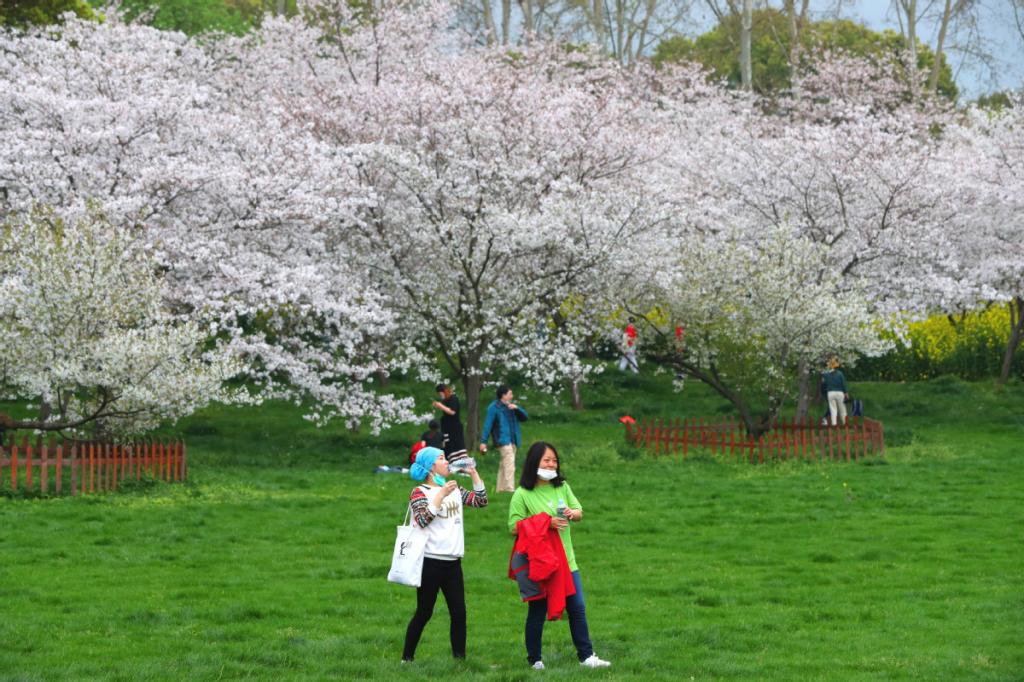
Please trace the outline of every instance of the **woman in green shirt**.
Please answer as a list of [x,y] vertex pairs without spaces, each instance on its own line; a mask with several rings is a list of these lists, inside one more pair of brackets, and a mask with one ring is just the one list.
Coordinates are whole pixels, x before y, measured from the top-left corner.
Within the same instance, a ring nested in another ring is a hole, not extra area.
[[[536,442],[529,448],[522,471],[518,488],[514,491],[510,504],[508,527],[513,536],[517,534],[517,522],[543,512],[551,516],[551,528],[558,530],[571,572],[576,592],[565,601],[572,639],[581,665],[592,668],[609,667],[610,663],[601,659],[595,654],[590,640],[581,581],[571,539],[570,521],[580,521],[583,516],[582,508],[568,483],[561,475],[558,454],[553,446],[544,442]],[[525,642],[529,664],[535,669],[544,669],[541,653],[543,629],[547,613],[546,598],[528,602],[528,611],[525,628]]]

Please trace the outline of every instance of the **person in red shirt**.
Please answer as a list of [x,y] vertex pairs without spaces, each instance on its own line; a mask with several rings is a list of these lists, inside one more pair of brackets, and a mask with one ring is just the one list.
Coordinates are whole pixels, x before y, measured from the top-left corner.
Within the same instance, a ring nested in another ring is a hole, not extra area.
[[[683,356],[686,351],[686,329],[685,324],[681,323],[676,325],[675,334],[675,353],[679,356]],[[676,372],[675,377],[678,390],[682,390],[686,375],[684,371],[680,367]]]
[[621,353],[621,357],[619,363],[619,371],[625,371],[628,365],[634,373],[638,373],[638,364],[636,356],[636,352],[637,330],[635,326],[635,319],[630,316],[628,325],[625,328],[622,336],[620,349]]

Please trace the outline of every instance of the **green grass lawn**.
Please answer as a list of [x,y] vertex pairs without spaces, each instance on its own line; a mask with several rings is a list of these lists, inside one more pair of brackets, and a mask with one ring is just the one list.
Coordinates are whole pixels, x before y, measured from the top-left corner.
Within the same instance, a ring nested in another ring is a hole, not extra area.
[[[412,483],[405,477],[370,473],[378,463],[401,464],[421,426],[402,426],[375,438],[334,427],[317,431],[291,405],[210,409],[174,427],[189,444],[190,480],[186,485],[160,485],[115,495],[57,499],[0,498],[0,680],[435,679],[439,677],[710,680],[1024,680],[1024,386],[993,387],[943,378],[920,384],[853,384],[871,416],[885,422],[889,448],[885,459],[851,463],[738,464],[705,455],[674,461],[628,458],[617,416],[711,416],[728,411],[720,401],[696,383],[674,395],[665,376],[621,376],[612,370],[584,395],[589,408],[580,414],[540,395],[526,394],[525,439],[550,439],[562,452],[564,469],[587,513],[574,533],[595,649],[614,666],[606,671],[579,670],[565,622],[547,624],[544,673],[527,670],[522,638],[525,609],[506,573],[511,540],[505,531],[508,495],[493,496],[490,508],[467,510],[465,570],[469,611],[469,659],[456,664],[448,656],[446,612],[441,599],[412,666],[398,663],[405,627],[414,607],[414,590],[385,582],[394,535]],[[480,466],[492,488],[497,464],[489,455]],[[423,386],[419,402],[425,410],[434,396]]]

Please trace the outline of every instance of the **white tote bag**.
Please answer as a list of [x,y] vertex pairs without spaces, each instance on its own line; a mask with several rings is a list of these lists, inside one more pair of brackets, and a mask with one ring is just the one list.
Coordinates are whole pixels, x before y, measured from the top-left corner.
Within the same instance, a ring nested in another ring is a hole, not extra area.
[[397,533],[394,548],[391,567],[388,576],[387,581],[418,588],[421,584],[422,570],[427,534],[424,530],[411,522],[411,505],[407,511],[405,524],[397,526]]

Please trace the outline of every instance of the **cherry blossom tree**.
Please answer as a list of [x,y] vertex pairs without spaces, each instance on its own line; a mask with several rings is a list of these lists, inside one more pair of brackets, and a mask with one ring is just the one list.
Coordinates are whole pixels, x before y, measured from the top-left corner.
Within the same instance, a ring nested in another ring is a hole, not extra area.
[[[687,142],[678,148],[676,165],[680,196],[697,198],[684,217],[693,230],[714,233],[730,225],[755,235],[771,226],[788,226],[826,249],[816,277],[822,281],[838,276],[831,297],[844,297],[859,290],[868,296],[880,321],[895,324],[906,314],[923,314],[959,287],[948,275],[955,263],[946,225],[959,208],[943,187],[945,179],[934,161],[939,141],[932,131],[950,118],[938,100],[909,101],[900,65],[834,55],[815,62],[814,70],[797,78],[793,93],[775,100],[749,100],[730,117],[706,128],[704,133],[679,136]],[[804,388],[797,413],[805,416],[811,389],[809,363],[801,373]]]
[[37,418],[3,420],[8,428],[116,435],[137,433],[188,414],[212,401],[230,402],[244,399],[244,393],[226,389],[225,382],[239,371],[238,363],[220,347],[203,352],[210,333],[195,322],[182,320],[171,314],[166,305],[167,284],[152,253],[127,230],[112,225],[97,214],[70,223],[41,210],[28,217],[9,221],[0,231],[0,331],[4,340],[4,353],[0,363],[0,394],[6,400],[31,400],[40,406]]
[[[749,433],[755,438],[770,429],[785,404],[796,396],[798,371],[809,361],[833,352],[878,355],[890,347],[880,336],[869,296],[843,283],[841,273],[827,268],[828,248],[787,225],[769,226],[757,234],[738,228],[680,241],[677,248],[662,256],[661,267],[651,271],[648,279],[638,281],[633,306],[642,309],[658,306],[668,323],[659,324],[648,319],[649,327],[662,341],[652,354],[657,361],[709,385],[735,407]],[[674,329],[677,321],[686,321],[685,346],[676,342]],[[843,297],[834,295],[840,286],[848,287]]]
[[[878,352],[867,325],[964,297],[964,278],[977,278],[957,261],[948,228],[965,200],[941,189],[950,172],[942,158],[943,128],[951,125],[950,113],[927,97],[912,99],[896,66],[840,58],[818,60],[785,97],[767,101],[710,84],[695,66],[626,69],[598,54],[536,41],[524,49],[480,47],[451,28],[454,10],[444,2],[351,4],[342,0],[315,0],[293,17],[268,17],[249,35],[208,40],[123,23],[113,11],[102,24],[70,19],[60,28],[0,33],[0,218],[19,226],[42,204],[66,225],[79,225],[99,205],[112,232],[131,236],[158,265],[162,299],[172,323],[203,332],[258,389],[257,395],[307,401],[309,419],[381,426],[414,417],[412,403],[379,391],[374,379],[398,370],[436,378],[438,369],[462,382],[473,439],[483,384],[515,375],[544,390],[584,381],[595,368],[579,359],[585,339],[604,331],[609,309],[623,299],[665,304],[700,340],[691,359],[666,359],[731,394],[752,431],[763,427],[789,395],[783,385],[795,367],[806,380],[810,364],[827,351]],[[962,189],[970,198],[999,183],[985,164]],[[748,275],[746,283],[725,277],[727,255]],[[842,340],[814,325],[812,318],[836,321]],[[738,330],[745,325],[761,335],[740,344]]]
[[1008,107],[993,112],[971,107],[955,125],[945,131],[943,160],[951,181],[947,188],[962,208],[948,226],[958,255],[958,279],[962,284],[959,296],[946,302],[945,309],[973,309],[983,302],[1006,302],[1010,312],[1010,326],[999,379],[1002,384],[1009,379],[1015,354],[1024,339],[1024,101],[1018,98]]
[[[360,183],[375,197],[352,226],[351,246],[371,267],[400,313],[408,345],[440,354],[448,371],[463,383],[471,438],[476,430],[479,396],[483,383],[517,371],[544,388],[587,374],[576,345],[591,321],[586,314],[554,332],[547,327],[570,295],[586,301],[602,287],[601,270],[615,259],[618,247],[639,237],[661,217],[643,183],[642,167],[654,155],[659,131],[641,82],[585,54],[567,54],[554,47],[516,53],[478,50],[468,54],[439,55],[368,87],[350,88],[343,96],[360,98],[360,104],[335,102],[321,111],[304,113],[325,138],[354,150]],[[352,111],[369,120],[365,129],[380,131],[376,141],[353,140]]]
[[[177,34],[121,23],[113,13],[103,24],[70,20],[60,29],[0,34],[0,210],[10,216],[24,215],[41,203],[70,218],[83,215],[89,202],[97,202],[112,223],[138,228],[132,233],[151,246],[164,269],[175,314],[211,329],[246,361],[242,369],[262,386],[261,396],[311,400],[310,417],[319,421],[341,417],[352,426],[368,419],[375,429],[392,420],[411,418],[411,402],[378,393],[372,383],[374,375],[402,366],[403,360],[385,356],[376,340],[390,336],[395,320],[363,269],[353,262],[332,229],[347,220],[354,202],[352,168],[338,149],[324,145],[284,114],[280,101],[289,95],[290,72],[279,70],[258,89],[244,70],[280,58],[272,43],[256,55],[256,40],[227,40],[207,46]],[[314,55],[319,33],[294,22]]]
[[938,144],[931,129],[947,120],[937,101],[933,110],[901,101],[907,87],[890,64],[875,64],[859,59],[838,57],[817,63],[814,72],[799,78],[791,98],[750,108],[717,148],[715,201],[724,201],[732,214],[751,225],[788,223],[829,250],[828,266],[866,287],[883,311],[890,313],[922,308],[920,281],[939,271],[933,266],[943,257],[946,241],[943,225],[957,207],[943,198],[942,181],[931,165]]
[[[348,194],[344,215],[336,213],[319,222],[347,263],[365,270],[367,287],[378,289],[401,324],[388,334],[390,347],[412,356],[406,364],[428,375],[441,357],[444,371],[463,383],[471,438],[478,422],[478,397],[484,383],[515,373],[544,390],[585,379],[594,367],[579,361],[579,344],[597,320],[590,308],[563,316],[566,300],[598,302],[602,265],[615,258],[616,249],[659,219],[640,169],[654,152],[658,128],[646,82],[597,57],[548,44],[518,52],[474,48],[446,30],[452,18],[450,5],[428,3],[414,13],[384,2],[368,16],[341,2],[309,3],[319,29],[299,20],[269,22],[242,48],[245,69],[231,72],[240,82],[227,87],[265,99],[267,91],[290,126],[313,132],[313,143],[335,159],[334,171]],[[326,39],[309,39],[315,30],[325,30]]]

